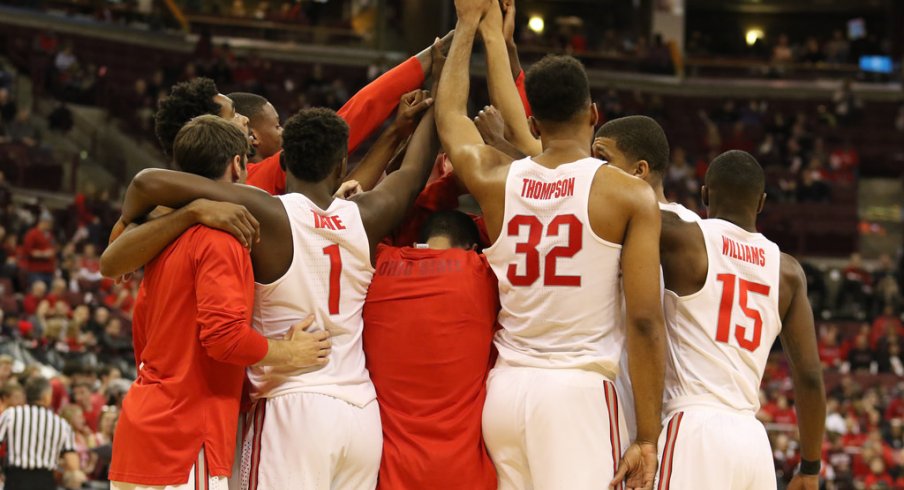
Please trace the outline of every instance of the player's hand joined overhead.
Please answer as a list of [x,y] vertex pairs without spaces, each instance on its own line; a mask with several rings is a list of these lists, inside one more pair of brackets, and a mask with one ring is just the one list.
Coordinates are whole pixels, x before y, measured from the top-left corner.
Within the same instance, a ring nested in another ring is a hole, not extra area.
[[503,28],[503,35],[508,46],[514,44],[515,19],[516,11],[515,0],[500,0],[500,4],[504,15]]
[[609,486],[609,490],[620,488],[620,484],[624,481],[626,490],[652,490],[658,462],[656,445],[652,443],[634,442],[625,452],[616,471],[615,476]]
[[186,208],[194,214],[197,222],[209,227],[221,230],[234,236],[244,247],[249,248],[260,240],[260,226],[258,221],[244,206],[225,202],[217,202],[205,199],[198,199],[189,204]]
[[474,119],[475,124],[477,127],[486,144],[493,146],[497,143],[507,139],[505,133],[505,122],[500,112],[493,106],[485,106]]
[[433,99],[428,91],[419,89],[408,93],[402,96],[397,113],[395,124],[398,130],[407,137],[413,133],[422,115],[433,103]]

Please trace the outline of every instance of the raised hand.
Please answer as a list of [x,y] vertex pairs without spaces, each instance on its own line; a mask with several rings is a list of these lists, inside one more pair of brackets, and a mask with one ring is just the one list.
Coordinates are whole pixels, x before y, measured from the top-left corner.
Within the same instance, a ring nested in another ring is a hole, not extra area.
[[493,106],[485,106],[474,119],[475,124],[486,144],[493,146],[497,143],[506,139],[505,134],[505,122],[500,112]]
[[206,199],[196,199],[185,208],[196,215],[196,221],[209,227],[221,230],[232,235],[245,247],[250,249],[252,245],[260,240],[260,224],[244,206],[231,203],[210,201]]
[[334,193],[333,197],[340,199],[348,199],[355,195],[363,192],[361,184],[356,180],[352,179],[344,182],[340,185],[339,189]]
[[616,471],[615,476],[609,486],[609,490],[615,490],[623,481],[626,485],[626,490],[652,490],[658,462],[656,445],[649,443],[633,443],[625,452]]
[[402,96],[397,113],[395,124],[398,130],[406,137],[411,135],[416,128],[421,116],[432,105],[434,100],[428,91],[422,90],[415,90]]
[[491,6],[496,4],[496,0],[455,0],[455,6],[459,18],[481,19],[483,16]]
[[502,11],[504,16],[503,23],[503,34],[507,45],[513,45],[514,43],[515,20],[516,12],[515,0],[500,0]]

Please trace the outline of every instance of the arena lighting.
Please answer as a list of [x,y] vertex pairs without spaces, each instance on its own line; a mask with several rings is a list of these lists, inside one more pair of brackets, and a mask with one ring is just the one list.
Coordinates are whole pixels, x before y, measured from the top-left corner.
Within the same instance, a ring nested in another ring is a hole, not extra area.
[[530,17],[528,24],[530,30],[538,34],[542,34],[545,27],[545,23],[543,18],[537,15]]
[[752,46],[760,39],[764,38],[764,33],[761,29],[757,28],[752,28],[747,31],[745,37],[747,46]]

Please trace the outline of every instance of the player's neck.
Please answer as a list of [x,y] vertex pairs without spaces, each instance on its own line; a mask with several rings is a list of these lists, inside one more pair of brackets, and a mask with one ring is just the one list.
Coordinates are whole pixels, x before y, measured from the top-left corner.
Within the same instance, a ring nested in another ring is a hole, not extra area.
[[672,203],[666,198],[664,191],[664,187],[663,183],[661,179],[657,181],[650,182],[651,186],[656,194],[656,198],[659,203],[668,204]]
[[292,193],[300,193],[309,199],[315,204],[322,209],[328,209],[334,199],[330,184],[329,179],[316,183],[308,182],[293,178],[287,178],[287,192]]
[[591,157],[591,153],[589,149],[581,136],[553,135],[546,137],[541,135],[541,141],[543,152],[534,158],[536,162],[544,165],[551,164],[571,163],[583,159]]
[[756,227],[756,215],[749,216],[745,213],[722,211],[714,211],[710,217],[727,221],[751,233],[757,233],[758,231]]

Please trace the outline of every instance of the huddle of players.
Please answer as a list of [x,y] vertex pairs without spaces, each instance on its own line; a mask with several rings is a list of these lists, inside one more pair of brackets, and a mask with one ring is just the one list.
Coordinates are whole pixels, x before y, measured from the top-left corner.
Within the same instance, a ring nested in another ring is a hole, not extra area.
[[[458,178],[480,205],[491,243],[482,258],[498,279],[500,309],[495,344],[499,356],[487,379],[481,431],[501,489],[679,488],[758,489],[776,487],[768,438],[755,417],[758,389],[772,343],[780,335],[789,358],[797,396],[803,460],[790,488],[816,489],[826,405],[812,319],[801,266],[756,231],[756,217],[765,200],[763,171],[750,155],[731,150],[712,161],[702,193],[710,219],[701,220],[679,205],[666,202],[661,183],[670,150],[660,127],[650,118],[633,117],[610,121],[593,137],[598,118],[583,67],[570,57],[549,57],[534,65],[524,79],[532,116],[528,121],[509,68],[500,7],[491,0],[457,0],[458,22],[441,77],[434,77],[436,100],[417,124],[399,169],[347,199],[334,198],[346,176],[350,127],[334,112],[318,109],[304,110],[285,124],[281,154],[245,169],[245,134],[224,120],[236,117],[228,99],[191,121],[174,132],[172,157],[185,172],[145,170],[130,185],[123,208],[123,223],[132,223],[161,205],[181,209],[125,232],[105,254],[106,272],[119,275],[149,261],[134,315],[138,381],[124,403],[111,474],[115,489],[223,485],[230,468],[243,366],[249,366],[251,406],[243,436],[242,486],[248,488],[376,488],[383,444],[380,415],[362,347],[363,312],[379,243],[400,224],[429,176],[441,142]],[[506,121],[511,147],[529,157],[517,160],[485,142],[467,113],[470,54],[478,31],[487,50],[489,94]],[[274,162],[285,166],[285,195],[276,196],[240,184],[251,171],[281,174]],[[200,215],[250,245],[250,253],[224,233],[194,225]],[[426,472],[417,488],[453,488]],[[201,199],[241,205],[203,213]],[[434,455],[425,451],[397,463],[417,467]],[[195,346],[176,360],[166,355],[182,344]],[[185,329],[185,318],[193,319],[200,329]],[[473,462],[483,449],[475,443]],[[446,436],[438,425],[435,439]]]

